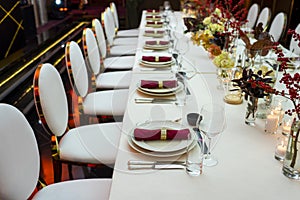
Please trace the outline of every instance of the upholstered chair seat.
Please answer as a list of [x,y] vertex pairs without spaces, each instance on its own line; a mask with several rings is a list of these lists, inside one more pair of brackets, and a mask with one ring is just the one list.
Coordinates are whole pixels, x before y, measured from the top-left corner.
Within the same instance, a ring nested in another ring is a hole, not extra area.
[[[40,171],[40,157],[37,143],[34,132],[23,113],[13,106],[4,103],[0,103],[0,134],[2,145],[1,143],[0,160],[0,172],[1,176],[0,183],[0,200],[13,199],[54,200],[66,200],[70,199],[83,200],[105,200],[109,199],[110,190],[112,181],[104,178],[75,180],[70,180],[49,185],[36,192],[35,191],[38,182]],[[58,129],[65,128],[64,121]],[[70,138],[64,138],[65,142],[68,140],[71,144]],[[77,151],[76,147],[78,143],[74,143],[75,148],[74,151]],[[106,159],[105,156],[103,159],[109,160],[108,155]],[[96,139],[100,139],[99,135]],[[94,144],[98,146],[102,144]],[[56,69],[52,66],[54,70]],[[109,151],[105,149],[104,151]]]

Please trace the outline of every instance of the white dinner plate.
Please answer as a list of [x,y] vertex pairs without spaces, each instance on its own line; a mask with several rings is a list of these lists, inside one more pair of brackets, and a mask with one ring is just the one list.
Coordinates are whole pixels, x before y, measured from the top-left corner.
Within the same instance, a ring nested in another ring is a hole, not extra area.
[[177,87],[171,88],[156,88],[152,89],[146,88],[141,87],[141,81],[139,81],[138,84],[138,88],[144,91],[152,93],[160,93],[158,94],[167,93],[174,92],[179,89],[180,85],[178,85],[183,83],[178,82]]
[[153,65],[163,65],[172,64],[173,63],[173,59],[169,61],[163,62],[157,62],[145,61],[141,59],[140,62],[143,63]]
[[146,88],[141,89],[140,87],[136,87],[138,88],[136,89],[142,93],[153,96],[167,96],[174,95],[183,89],[183,84],[179,82],[178,81],[178,86],[176,90],[168,92],[162,93],[156,93],[157,91],[152,92],[154,91],[152,90],[158,90],[156,89],[148,89],[148,91],[143,90]]
[[171,61],[161,62],[155,62],[145,61],[141,59],[140,58],[139,63],[142,65],[146,67],[150,67],[161,68],[172,67],[170,66],[174,64],[174,60],[172,59]]
[[156,50],[164,50],[169,48],[169,44],[165,45],[149,45],[145,44],[144,47],[145,49]]
[[163,32],[162,34],[156,33],[144,33],[145,38],[146,37],[149,37],[160,38],[164,36]]
[[163,26],[163,24],[146,24],[146,27],[158,28],[162,28]]
[[[192,145],[190,144],[194,141],[192,140],[189,141],[185,140],[158,140],[148,141],[140,140],[142,141],[135,140],[133,131],[134,133],[133,129],[131,133],[132,141],[132,142],[137,146],[143,149],[153,152],[166,153],[178,151],[185,149],[186,149],[187,145]],[[147,122],[138,126],[137,128],[148,129],[152,130],[157,129],[165,128],[168,129],[178,130],[188,128],[178,123],[169,121],[150,121],[152,122]],[[196,136],[193,131],[189,131],[192,133],[192,137],[195,138]]]
[[147,11],[146,12],[147,15],[153,15],[151,16],[155,15],[159,15],[160,14],[159,10],[158,12],[149,11],[151,12]]
[[[133,143],[132,138],[131,136],[128,136],[128,143],[132,148],[138,152],[148,156],[158,157],[165,158],[170,157],[179,156],[185,153],[186,153],[186,149],[182,149],[178,151],[168,152],[155,152],[149,151],[145,149],[141,148]],[[195,141],[193,141],[191,145],[191,147],[193,147],[198,143]]]

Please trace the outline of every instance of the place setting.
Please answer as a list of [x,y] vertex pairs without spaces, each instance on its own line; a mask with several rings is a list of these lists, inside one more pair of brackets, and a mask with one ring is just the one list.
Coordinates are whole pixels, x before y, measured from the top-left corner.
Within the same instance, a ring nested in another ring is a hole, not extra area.
[[[183,84],[175,79],[162,80],[146,79],[148,80],[142,79],[137,84],[137,91],[138,91],[144,94],[153,96],[157,97],[172,96],[174,95],[183,89]],[[176,98],[167,98],[167,100],[172,101],[176,101]],[[153,99],[149,98],[152,100],[158,100],[158,98]],[[145,101],[145,98],[142,100]],[[136,101],[137,103],[137,98]]]
[[153,15],[151,16],[158,15],[160,14],[160,11],[156,9],[147,9],[146,12],[147,15]]
[[142,56],[139,60],[139,64],[144,67],[147,67],[159,69],[163,69],[170,68],[174,63],[174,58],[173,60],[172,56],[165,54],[167,55],[160,55],[156,56],[150,55],[146,55]]
[[165,33],[165,31],[163,30],[145,30],[144,32],[144,36],[147,37],[159,38],[164,37]]
[[159,15],[147,15],[146,18],[147,21],[160,21],[161,20],[161,16]]
[[138,152],[148,156],[160,158],[168,158],[181,155],[186,153],[187,147],[193,147],[197,144],[196,140],[197,136],[195,132],[191,131],[190,128],[178,122],[171,121],[165,120],[167,121],[147,121],[138,125],[132,130],[128,136],[128,143],[132,148]]
[[154,50],[165,50],[169,48],[170,44],[170,42],[169,41],[161,40],[148,40],[147,42],[146,40],[143,48],[145,49]]
[[159,21],[146,21],[146,27],[158,28],[162,28],[163,26],[163,22]]

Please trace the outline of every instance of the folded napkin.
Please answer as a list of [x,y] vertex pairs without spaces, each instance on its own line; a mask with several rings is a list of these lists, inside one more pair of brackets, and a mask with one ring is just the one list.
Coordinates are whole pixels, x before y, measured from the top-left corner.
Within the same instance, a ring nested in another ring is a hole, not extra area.
[[148,34],[164,34],[164,31],[158,31],[150,30],[146,30],[145,33]]
[[145,80],[141,80],[141,87],[144,88],[150,89],[163,88],[173,88],[177,87],[177,80],[165,80],[161,81]]
[[142,56],[142,60],[144,61],[153,62],[166,62],[171,61],[172,58],[168,56]]
[[146,41],[145,44],[148,45],[168,45],[169,43],[169,41],[161,41],[155,40],[157,41]]
[[151,9],[147,9],[147,12],[150,13],[158,13],[159,11],[160,10]]
[[152,16],[153,15],[149,16],[146,16],[146,19],[161,19],[161,16],[154,16],[156,15]]
[[146,129],[136,128],[134,131],[134,138],[139,141],[142,140],[146,141],[157,140],[180,140],[187,139],[190,132],[189,129],[173,130],[169,130],[165,128],[152,130]]
[[163,23],[164,22],[154,21],[147,21],[147,23],[146,21],[147,25],[162,25]]

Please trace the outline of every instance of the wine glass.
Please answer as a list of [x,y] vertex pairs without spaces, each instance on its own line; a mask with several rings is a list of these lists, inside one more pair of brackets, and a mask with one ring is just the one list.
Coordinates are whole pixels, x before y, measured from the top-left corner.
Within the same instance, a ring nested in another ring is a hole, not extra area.
[[183,69],[182,68],[182,63],[184,55],[188,52],[189,48],[189,39],[185,36],[180,39],[182,40],[178,40],[175,45],[175,49],[174,49],[178,54],[178,58],[179,70]]
[[170,2],[168,1],[164,1],[163,6],[164,4],[164,9],[166,10],[170,10],[171,8]]
[[226,123],[225,116],[224,107],[218,104],[212,103],[208,104],[203,105],[201,109],[200,114],[203,118],[202,119],[199,123],[199,130],[204,133],[208,140],[208,151],[204,158],[203,163],[206,166],[213,166],[217,165],[218,162],[216,158],[214,158],[211,154],[211,148],[212,150],[211,143],[212,139],[218,135],[225,129]]

